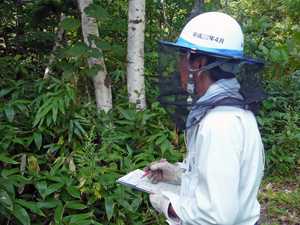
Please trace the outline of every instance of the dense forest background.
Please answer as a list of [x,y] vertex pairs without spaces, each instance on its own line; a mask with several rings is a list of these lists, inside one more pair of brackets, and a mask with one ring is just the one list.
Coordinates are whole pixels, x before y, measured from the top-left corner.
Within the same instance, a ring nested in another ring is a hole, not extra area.
[[[163,157],[171,162],[182,161],[185,156],[184,136],[176,128],[162,107],[155,100],[158,95],[158,57],[156,40],[176,41],[182,28],[190,17],[195,1],[177,0],[146,0],[145,19],[144,68],[146,109],[137,110],[137,103],[129,102],[128,91],[127,64],[128,2],[121,0],[94,0],[84,12],[97,20],[99,35],[90,35],[89,39],[96,44],[96,48],[84,43],[82,17],[78,4],[82,1],[64,0],[3,0],[0,5],[0,102],[0,224],[164,224],[164,217],[157,214],[149,204],[147,194],[116,184],[116,179],[132,170],[143,167],[149,163]],[[264,144],[266,155],[265,179],[285,179],[285,183],[296,179],[298,185],[295,190],[278,196],[266,188],[267,194],[259,196],[263,202],[280,202],[279,206],[271,206],[267,211],[274,224],[299,224],[300,207],[299,182],[300,153],[299,149],[300,137],[299,115],[300,111],[300,0],[204,0],[201,12],[218,11],[232,15],[241,25],[245,35],[245,54],[266,59],[265,70],[258,75],[270,97],[261,104],[260,115],[257,120]],[[112,106],[109,110],[101,109],[97,103],[95,77],[99,71],[104,71],[104,65],[108,75],[103,85],[110,87]],[[105,64],[90,66],[88,59],[102,57]],[[45,76],[46,68],[51,72]],[[61,38],[56,40],[60,31]]]

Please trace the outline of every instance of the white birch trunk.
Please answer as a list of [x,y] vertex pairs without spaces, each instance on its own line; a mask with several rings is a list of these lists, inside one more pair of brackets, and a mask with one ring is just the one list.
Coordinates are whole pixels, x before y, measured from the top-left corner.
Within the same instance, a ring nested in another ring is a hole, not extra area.
[[[60,26],[58,26],[58,27],[55,38],[54,44],[50,55],[50,59],[47,65],[47,67],[44,74],[44,79],[49,79],[52,71],[52,67],[51,65],[53,64],[55,57],[53,53],[54,52],[58,49],[61,43],[63,34],[64,33],[64,29]],[[59,18],[59,23],[64,19],[67,17],[65,13],[62,12]]]
[[[104,69],[102,71],[98,71],[98,74],[92,78],[93,84],[94,86],[96,102],[98,113],[103,110],[107,113],[112,107],[112,99],[110,79],[107,72],[103,57],[98,58],[88,58],[88,64],[90,68],[97,64],[101,65]],[[89,16],[84,13],[84,8],[93,3],[93,0],[78,0],[78,6],[81,13],[82,30],[84,41],[88,46],[92,46],[93,48],[97,48],[94,41],[88,39],[88,35],[91,34],[99,36],[98,25],[96,19]]]
[[[137,111],[146,108],[145,80],[144,73],[144,46],[145,24],[145,0],[129,0],[128,19],[128,29],[127,52],[127,89],[129,98],[129,102],[136,103],[136,107]],[[134,92],[137,91],[138,93]]]

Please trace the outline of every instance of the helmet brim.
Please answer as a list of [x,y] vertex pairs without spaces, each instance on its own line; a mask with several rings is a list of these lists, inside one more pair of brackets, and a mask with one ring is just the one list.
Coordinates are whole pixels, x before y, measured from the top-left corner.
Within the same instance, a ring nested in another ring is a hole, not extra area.
[[176,43],[175,43],[159,40],[157,40],[158,43],[182,49],[182,50],[189,51],[196,53],[208,55],[219,58],[226,58],[239,60],[248,63],[252,63],[265,64],[265,60],[260,58],[250,56],[241,54],[241,52],[240,51],[236,51],[219,49],[215,49],[207,48],[196,45],[193,44],[186,41],[181,38],[180,37]]

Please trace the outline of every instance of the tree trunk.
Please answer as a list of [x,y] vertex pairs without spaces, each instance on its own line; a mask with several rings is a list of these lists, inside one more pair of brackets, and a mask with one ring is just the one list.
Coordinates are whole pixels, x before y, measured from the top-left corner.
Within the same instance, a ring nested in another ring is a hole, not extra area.
[[10,44],[8,37],[7,38],[7,33],[5,32],[3,32],[2,35],[3,38],[5,43],[6,53],[7,55],[9,52],[14,56],[16,55],[12,48],[12,46]]
[[[97,64],[101,65],[104,69],[102,71],[98,71],[98,74],[92,78],[93,83],[95,92],[96,103],[99,114],[102,109],[107,113],[112,107],[112,99],[110,79],[107,73],[106,68],[103,57],[98,58],[88,58],[88,64],[90,68]],[[97,23],[95,18],[93,18],[85,14],[84,8],[93,3],[93,0],[78,0],[78,6],[81,13],[81,18],[82,30],[83,38],[85,43],[93,48],[97,48],[94,41],[88,39],[88,35],[91,34],[99,36],[99,32]]]
[[[43,77],[45,79],[49,79],[52,71],[52,67],[51,66],[55,58],[54,54],[52,53],[54,52],[58,49],[61,43],[64,31],[64,29],[60,26],[59,25],[56,34],[56,36],[54,42],[54,44],[50,55],[50,59],[49,61]],[[60,24],[61,21],[67,17],[65,13],[62,12],[58,20],[58,24]]]
[[127,51],[127,89],[129,98],[129,102],[136,103],[136,110],[138,111],[146,107],[145,81],[144,68],[144,49],[145,27],[145,0],[129,0],[128,17],[128,28]]
[[195,0],[195,3],[190,15],[187,21],[183,27],[191,20],[198,15],[200,15],[202,13],[203,3],[204,5],[204,0]]

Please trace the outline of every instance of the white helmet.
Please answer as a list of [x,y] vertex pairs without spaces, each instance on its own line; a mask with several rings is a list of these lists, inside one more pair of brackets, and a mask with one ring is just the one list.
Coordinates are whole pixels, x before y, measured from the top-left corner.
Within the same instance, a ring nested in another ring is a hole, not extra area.
[[236,20],[230,16],[226,14],[218,12],[209,12],[198,15],[194,18],[185,26],[180,35],[176,43],[166,42],[162,43],[171,46],[183,48],[189,50],[189,49],[197,53],[203,53],[214,56],[222,58],[230,58],[239,59],[252,62],[256,62],[261,63],[260,61],[256,61],[255,59],[243,56],[244,38],[243,33],[240,26]]

